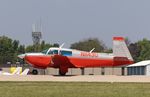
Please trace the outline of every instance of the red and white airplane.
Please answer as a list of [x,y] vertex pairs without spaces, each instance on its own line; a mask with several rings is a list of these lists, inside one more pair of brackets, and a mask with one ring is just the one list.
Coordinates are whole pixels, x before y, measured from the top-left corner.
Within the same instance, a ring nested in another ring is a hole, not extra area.
[[41,52],[42,53],[27,53],[19,55],[17,56],[20,58],[24,58],[26,62],[32,65],[33,67],[38,68],[44,69],[48,67],[57,68],[59,68],[59,73],[60,75],[64,75],[68,72],[68,68],[79,68],[96,67],[110,67],[117,66],[128,65],[133,63],[133,59],[125,43],[125,39],[122,37],[114,37],[113,40],[113,53],[109,54],[110,53],[99,53],[93,52],[94,48],[90,51],[89,52],[76,50],[72,49],[68,49],[62,48],[63,44],[61,47],[57,48],[50,48]]

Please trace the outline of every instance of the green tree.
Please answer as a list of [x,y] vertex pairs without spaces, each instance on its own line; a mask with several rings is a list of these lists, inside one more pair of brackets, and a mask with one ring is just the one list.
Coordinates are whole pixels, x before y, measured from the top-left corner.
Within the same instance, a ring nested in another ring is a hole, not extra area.
[[142,39],[144,40],[138,42],[138,45],[140,49],[140,53],[138,54],[140,54],[138,58],[138,61],[146,60],[150,60],[150,41],[146,39]]
[[25,46],[24,45],[20,45],[18,48],[18,54],[22,54],[25,53]]
[[25,48],[25,52],[35,52],[34,46],[32,45],[30,45]]
[[44,39],[41,43],[41,50],[45,49],[45,42]]
[[28,52],[41,52],[43,50],[47,49],[51,47],[58,47],[59,45],[57,43],[53,44],[45,43],[44,39],[40,44],[36,45],[30,45],[26,47],[25,51]]
[[100,41],[96,38],[88,38],[90,39],[86,39],[82,41],[81,41],[71,44],[71,47],[69,48],[74,49],[80,50],[89,51],[94,48],[96,49],[93,51],[98,52],[104,52],[104,51],[106,48],[105,44],[101,41]]
[[129,49],[133,58],[135,62],[137,62],[145,60],[150,60],[150,41],[146,39],[144,39],[142,40],[134,43],[130,43],[129,45]]
[[24,53],[25,51],[25,46],[24,45],[20,45],[18,40],[12,40],[11,38],[4,36],[0,36],[0,64],[6,64],[8,62],[16,63],[14,62],[18,61],[18,57],[17,59],[18,54]]
[[15,54],[14,56],[15,51],[14,46],[18,46],[13,44],[15,44],[15,42],[11,41],[13,40],[5,36],[1,36],[0,39],[0,59],[1,57],[0,61],[1,65],[3,62],[3,64],[9,62],[7,61],[13,62],[13,59],[15,59]]
[[53,46],[54,47],[59,47],[59,44],[58,43],[54,43]]
[[137,42],[135,43],[130,43],[128,47],[131,54],[135,62],[138,62],[140,60],[138,58],[140,57],[140,53],[141,49]]

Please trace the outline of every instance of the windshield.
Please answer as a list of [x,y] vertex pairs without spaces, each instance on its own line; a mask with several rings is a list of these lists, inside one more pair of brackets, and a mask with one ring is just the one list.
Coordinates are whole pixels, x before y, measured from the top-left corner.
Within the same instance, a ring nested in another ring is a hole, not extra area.
[[58,54],[58,50],[50,50],[48,53],[49,55],[54,54]]
[[42,53],[45,54],[47,53],[48,49],[44,50],[43,49]]
[[[43,54],[47,54],[47,51],[48,53],[49,54],[47,55],[58,54],[58,50],[52,50],[47,49],[42,51]],[[49,53],[48,51],[49,50]]]

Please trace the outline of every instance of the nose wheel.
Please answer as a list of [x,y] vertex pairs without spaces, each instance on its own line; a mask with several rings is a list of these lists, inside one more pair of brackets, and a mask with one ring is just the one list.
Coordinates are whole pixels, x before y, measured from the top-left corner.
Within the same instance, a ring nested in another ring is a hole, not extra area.
[[38,70],[34,69],[33,68],[32,73],[33,75],[37,75],[38,74]]

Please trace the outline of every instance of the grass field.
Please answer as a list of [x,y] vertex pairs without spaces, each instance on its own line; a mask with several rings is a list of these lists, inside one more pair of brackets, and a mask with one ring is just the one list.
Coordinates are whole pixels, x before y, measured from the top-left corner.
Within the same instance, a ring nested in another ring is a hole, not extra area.
[[96,83],[92,82],[88,83],[84,82],[0,82],[0,97],[150,97],[150,83]]

